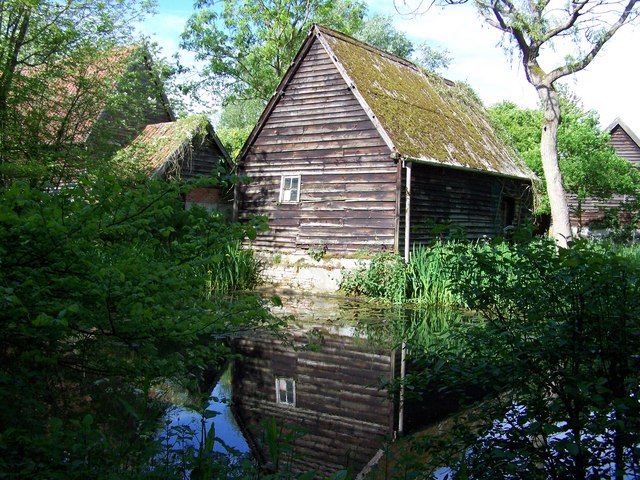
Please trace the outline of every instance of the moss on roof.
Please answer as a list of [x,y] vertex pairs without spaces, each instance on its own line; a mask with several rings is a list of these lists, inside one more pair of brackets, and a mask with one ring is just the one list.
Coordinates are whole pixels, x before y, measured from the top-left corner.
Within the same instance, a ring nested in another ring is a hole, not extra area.
[[532,174],[523,163],[516,159],[498,138],[489,122],[482,104],[473,91],[465,84],[448,81],[405,60],[386,53],[337,32],[321,27],[317,27],[336,59],[342,66],[374,114],[400,154],[411,159],[519,177],[533,178]]
[[162,173],[179,177],[181,169],[190,161],[194,146],[202,143],[206,137],[209,124],[208,118],[203,115],[189,117],[175,121],[148,125],[143,131],[122,153],[131,160],[140,168],[152,174]]

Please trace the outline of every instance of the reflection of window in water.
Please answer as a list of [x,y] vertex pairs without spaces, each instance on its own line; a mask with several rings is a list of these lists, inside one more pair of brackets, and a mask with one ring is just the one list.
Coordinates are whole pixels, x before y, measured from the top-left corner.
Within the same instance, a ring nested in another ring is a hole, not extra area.
[[291,378],[276,378],[276,395],[277,403],[280,404],[292,406],[295,406],[295,381]]

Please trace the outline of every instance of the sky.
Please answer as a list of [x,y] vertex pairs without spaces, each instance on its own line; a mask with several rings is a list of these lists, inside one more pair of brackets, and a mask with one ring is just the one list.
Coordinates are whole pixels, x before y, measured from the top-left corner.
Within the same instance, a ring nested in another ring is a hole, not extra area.
[[[535,89],[526,81],[523,69],[517,57],[511,59],[500,45],[501,35],[499,31],[483,23],[471,5],[450,6],[446,8],[433,7],[426,12],[418,15],[400,15],[391,0],[367,0],[369,14],[378,13],[391,15],[398,30],[405,32],[413,42],[427,41],[430,45],[448,50],[452,59],[449,68],[441,73],[446,78],[457,81],[464,81],[472,87],[487,106],[503,100],[508,100],[526,108],[535,108],[537,100]],[[640,48],[640,24],[635,26],[628,25],[622,28],[605,46],[595,59],[586,69],[571,76],[565,82],[582,101],[584,107],[599,112],[601,128],[605,128],[619,117],[640,137],[640,63],[637,59]],[[145,21],[141,28],[142,33],[158,43],[167,59],[179,49],[179,38],[192,11],[192,0],[158,0],[157,14]],[[184,62],[191,62],[194,56],[187,52],[180,52]]]

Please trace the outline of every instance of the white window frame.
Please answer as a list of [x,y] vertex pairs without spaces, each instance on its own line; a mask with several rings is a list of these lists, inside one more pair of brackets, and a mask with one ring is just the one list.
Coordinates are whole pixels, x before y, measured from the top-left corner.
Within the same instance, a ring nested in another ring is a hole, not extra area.
[[[301,175],[282,175],[281,179],[281,183],[279,197],[279,203],[299,203],[301,186]],[[291,193],[294,189],[290,188],[286,189],[285,185],[287,181],[295,181],[297,184],[296,196],[294,200],[291,197]]]
[[[296,403],[296,394],[295,381],[293,378],[285,377],[276,377],[275,382],[276,403],[283,406],[291,407],[295,407]],[[292,385],[291,386],[291,398],[288,393],[289,393],[288,384]],[[281,398],[281,393],[284,393],[284,398]]]

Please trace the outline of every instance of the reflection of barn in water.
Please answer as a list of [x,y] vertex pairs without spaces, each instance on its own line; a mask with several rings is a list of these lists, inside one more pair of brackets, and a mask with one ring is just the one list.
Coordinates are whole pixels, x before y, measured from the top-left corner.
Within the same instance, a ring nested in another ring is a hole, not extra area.
[[374,347],[364,339],[354,337],[351,328],[324,328],[313,330],[312,342],[316,345],[311,348],[305,347],[309,342],[309,335],[299,330],[294,332],[288,342],[266,335],[237,340],[236,351],[242,356],[235,361],[233,376],[234,403],[236,415],[256,453],[264,461],[269,460],[266,448],[260,447],[263,431],[261,424],[264,419],[275,417],[278,427],[301,427],[306,434],[295,440],[294,458],[291,467],[294,472],[314,470],[327,475],[350,465],[355,475],[365,466],[380,448],[384,440],[392,436],[397,425],[397,413],[386,391],[379,389],[380,381],[394,378],[394,354],[388,349]]

